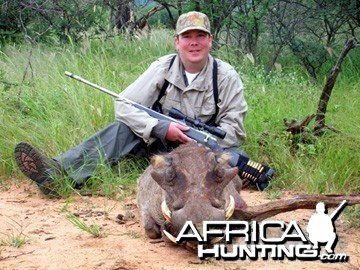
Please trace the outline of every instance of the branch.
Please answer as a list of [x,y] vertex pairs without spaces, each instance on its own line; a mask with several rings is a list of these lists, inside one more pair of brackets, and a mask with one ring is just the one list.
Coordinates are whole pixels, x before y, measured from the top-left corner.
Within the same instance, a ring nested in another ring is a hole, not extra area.
[[[19,21],[22,28],[23,28],[25,41],[30,43],[30,49],[27,64],[23,75],[22,82],[22,83],[24,82],[29,68],[31,69],[31,74],[33,78],[33,69],[31,63],[31,59],[33,47],[33,39],[27,34],[27,30],[23,22],[22,17],[22,9],[20,9],[19,12]],[[20,109],[20,101],[22,90],[20,87],[20,90],[18,94],[18,109]]]
[[353,195],[303,195],[294,197],[290,199],[282,200],[268,203],[257,206],[251,206],[244,209],[236,209],[233,215],[235,219],[248,221],[253,220],[260,221],[278,214],[286,212],[293,211],[299,209],[315,209],[317,202],[324,202],[327,207],[335,207],[339,205],[343,200],[346,200],[348,205],[360,204],[360,194],[355,194]]
[[17,258],[21,256],[34,253],[35,250],[31,250],[33,251],[25,252],[15,255],[12,255],[5,257],[0,256],[0,260],[5,260],[11,258]]
[[289,132],[291,132],[293,135],[296,134],[302,133],[307,126],[308,126],[311,121],[315,116],[313,113],[312,115],[308,115],[305,119],[299,121],[295,120],[288,121],[285,117],[284,122],[284,123],[286,127],[286,131]]
[[138,20],[137,19],[136,25],[140,28],[138,29],[143,29],[146,25],[147,20],[153,15],[157,12],[165,8],[164,6],[156,6],[149,10],[143,17]]

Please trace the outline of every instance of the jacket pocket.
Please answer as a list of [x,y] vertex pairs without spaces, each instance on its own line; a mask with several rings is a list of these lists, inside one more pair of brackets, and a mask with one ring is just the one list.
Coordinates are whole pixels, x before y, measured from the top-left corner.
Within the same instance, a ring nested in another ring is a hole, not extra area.
[[160,102],[163,102],[162,107],[163,113],[167,115],[169,114],[170,109],[175,108],[179,110],[181,110],[181,104],[180,100],[176,99],[172,99],[168,97],[166,97]]
[[209,97],[204,100],[202,100],[198,99],[195,104],[195,111],[197,118],[204,122],[210,119],[215,113],[216,112],[215,103],[213,99],[213,97]]

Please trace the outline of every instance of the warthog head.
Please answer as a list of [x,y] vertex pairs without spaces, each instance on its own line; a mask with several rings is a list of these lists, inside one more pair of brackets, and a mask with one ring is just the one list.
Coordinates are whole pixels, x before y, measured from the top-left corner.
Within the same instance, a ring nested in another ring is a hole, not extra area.
[[238,175],[238,168],[233,168],[228,165],[229,155],[225,153],[215,153],[207,147],[194,143],[188,143],[180,146],[170,153],[165,155],[154,156],[151,161],[152,165],[149,166],[139,180],[139,187],[137,199],[142,221],[147,235],[151,238],[157,238],[161,237],[161,231],[165,229],[171,233],[164,232],[169,237],[172,235],[176,236],[182,228],[186,221],[191,221],[195,224],[200,224],[204,221],[218,220],[222,221],[230,218],[235,208],[245,208],[246,204],[240,197],[239,192],[241,189],[241,181]]

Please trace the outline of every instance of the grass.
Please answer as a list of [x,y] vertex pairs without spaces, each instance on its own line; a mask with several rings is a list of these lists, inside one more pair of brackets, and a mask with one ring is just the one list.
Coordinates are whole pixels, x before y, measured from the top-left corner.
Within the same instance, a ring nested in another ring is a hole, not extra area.
[[[12,224],[10,224],[13,229],[9,232],[0,232],[0,247],[3,246],[8,246],[12,247],[19,248],[26,244],[26,243],[30,242],[30,239],[24,234],[22,225],[16,221],[12,219],[11,218]],[[0,256],[1,254],[1,248],[0,250]]]
[[353,207],[348,207],[345,211],[346,216],[349,227],[358,228],[360,227],[359,223],[360,217],[360,206],[358,205],[357,205]]
[[101,238],[106,236],[105,232],[103,231],[101,227],[96,224],[95,223],[89,226],[78,217],[71,213],[70,212],[67,216],[68,220],[78,228],[94,236],[94,237]]
[[[20,232],[21,233],[18,233],[4,234],[4,238],[0,240],[0,246],[9,246],[17,248],[19,248],[30,241],[27,236]],[[3,234],[2,232],[1,234]]]
[[127,235],[131,237],[132,238],[136,239],[137,238],[141,238],[141,235],[135,232],[127,232],[120,235]]
[[[25,140],[51,157],[57,156],[80,142],[114,120],[113,101],[111,97],[65,76],[64,72],[69,71],[115,92],[119,92],[132,82],[158,57],[175,51],[170,33],[162,30],[153,32],[151,39],[131,40],[120,36],[110,40],[88,40],[82,44],[75,45],[71,44],[66,47],[46,47],[40,44],[34,48],[31,60],[33,77],[30,72],[26,75],[26,80],[22,81],[28,57],[29,48],[21,45],[11,45],[1,48],[0,57],[0,127],[1,131],[0,144],[0,185],[5,186],[11,178],[20,181],[25,178],[18,170],[13,157],[14,146],[18,143]],[[315,83],[294,64],[282,67],[282,71],[267,74],[262,67],[254,66],[250,61],[237,61],[229,55],[219,51],[214,53],[224,60],[232,63],[239,73],[246,87],[245,96],[249,105],[249,109],[245,125],[248,137],[244,147],[252,159],[268,164],[276,170],[276,177],[268,191],[278,195],[284,190],[306,193],[360,193],[360,151],[359,120],[360,110],[358,94],[360,87],[359,68],[359,52],[353,52],[346,58],[329,103],[325,122],[342,133],[327,133],[320,137],[299,138],[286,134],[283,119],[304,119],[307,115],[315,113],[322,88],[328,73],[324,72],[322,82]],[[116,167],[110,168],[104,163],[99,164],[98,173],[83,186],[81,192],[99,194],[120,199],[134,192],[136,185],[136,180],[148,163],[144,160],[133,158],[126,158]],[[69,178],[58,187],[61,194],[65,198],[73,192],[73,184]]]

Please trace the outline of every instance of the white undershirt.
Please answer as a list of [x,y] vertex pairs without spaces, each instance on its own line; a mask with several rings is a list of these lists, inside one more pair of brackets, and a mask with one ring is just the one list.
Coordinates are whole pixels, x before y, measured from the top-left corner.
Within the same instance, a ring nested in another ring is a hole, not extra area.
[[196,73],[190,73],[186,71],[185,72],[189,86],[196,77],[199,73],[200,72]]

